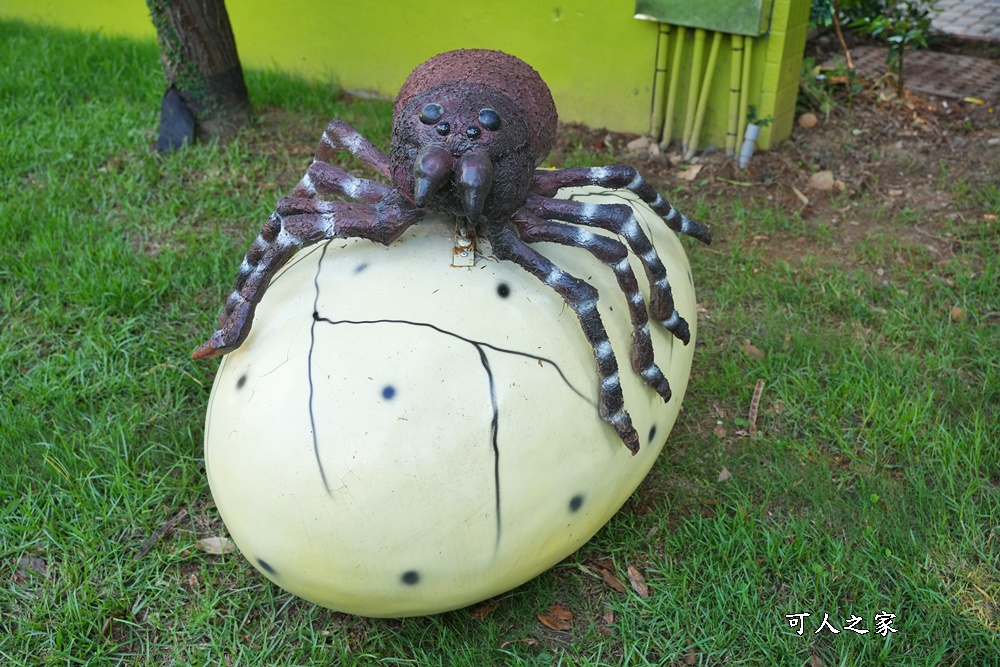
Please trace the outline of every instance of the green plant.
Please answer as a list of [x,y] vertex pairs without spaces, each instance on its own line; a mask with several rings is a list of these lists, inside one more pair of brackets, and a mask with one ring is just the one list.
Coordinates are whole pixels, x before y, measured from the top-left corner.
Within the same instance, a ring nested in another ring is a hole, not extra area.
[[843,65],[827,70],[816,65],[813,57],[807,57],[803,59],[799,85],[800,94],[797,99],[796,112],[817,111],[828,116],[838,101],[846,102],[849,107],[855,95],[862,91],[861,82],[852,70]]
[[926,47],[936,0],[904,0],[890,3],[877,15],[869,15],[855,19],[849,25],[862,33],[883,41],[888,44],[887,63],[895,75],[897,94],[901,97],[905,88],[904,73],[904,60],[906,51],[913,48]]

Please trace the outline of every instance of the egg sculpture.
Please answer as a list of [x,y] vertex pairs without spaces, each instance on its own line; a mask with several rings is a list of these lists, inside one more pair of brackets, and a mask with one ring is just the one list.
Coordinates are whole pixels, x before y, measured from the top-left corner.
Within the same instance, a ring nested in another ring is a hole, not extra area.
[[[671,277],[676,309],[691,323],[691,344],[685,345],[653,322],[651,326],[656,359],[674,391],[666,403],[624,364],[620,374],[626,405],[642,443],[634,457],[598,412],[595,358],[575,316],[556,293],[513,264],[491,259],[489,244],[480,244],[473,267],[455,268],[454,222],[429,216],[388,247],[361,240],[330,240],[300,251],[271,281],[244,345],[223,358],[211,392],[205,428],[205,460],[210,487],[223,520],[243,555],[269,580],[299,597],[342,612],[373,617],[428,615],[469,605],[514,588],[556,564],[590,539],[626,501],[656,460],[678,415],[690,374],[696,324],[695,294],[687,257],[677,238],[651,210],[629,192],[583,187],[559,195],[593,203],[625,202],[632,205]],[[599,288],[598,307],[618,357],[627,359],[632,333],[625,298],[609,269],[585,251],[552,244],[538,244],[555,263]],[[637,259],[629,257],[647,299],[650,293]]]

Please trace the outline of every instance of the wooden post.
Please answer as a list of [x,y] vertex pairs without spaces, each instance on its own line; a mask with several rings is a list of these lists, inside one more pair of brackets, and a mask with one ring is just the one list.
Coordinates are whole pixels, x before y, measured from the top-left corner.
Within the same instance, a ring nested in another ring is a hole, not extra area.
[[247,90],[224,0],[146,0],[161,48],[161,59],[168,86],[163,100],[158,148],[162,151],[172,151],[193,140],[227,139],[238,129],[249,124],[252,116]]

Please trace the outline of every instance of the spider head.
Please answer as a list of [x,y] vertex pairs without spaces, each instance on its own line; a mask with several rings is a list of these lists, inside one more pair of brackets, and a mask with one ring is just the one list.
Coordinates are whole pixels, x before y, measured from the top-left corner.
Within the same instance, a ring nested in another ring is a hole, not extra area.
[[393,182],[418,207],[466,218],[475,225],[480,219],[499,221],[507,218],[524,203],[534,166],[530,143],[530,130],[517,106],[505,96],[487,87],[466,82],[456,82],[436,86],[413,97],[394,120],[391,156]]

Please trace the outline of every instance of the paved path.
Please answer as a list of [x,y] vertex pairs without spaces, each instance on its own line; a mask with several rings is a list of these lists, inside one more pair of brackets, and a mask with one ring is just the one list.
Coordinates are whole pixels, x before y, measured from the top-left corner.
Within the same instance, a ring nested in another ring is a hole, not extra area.
[[[952,99],[975,98],[992,105],[1000,104],[1000,61],[963,55],[940,53],[922,49],[907,53],[905,62],[906,87],[913,91]],[[885,74],[887,49],[873,46],[861,46],[851,50],[855,67],[866,79],[873,79]]]
[[936,7],[944,11],[933,17],[932,30],[957,37],[990,41],[1000,41],[1000,0],[938,0]]

